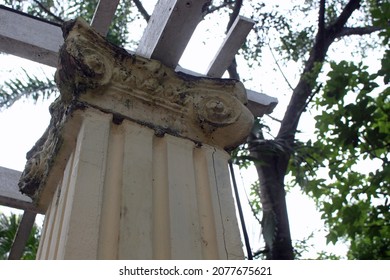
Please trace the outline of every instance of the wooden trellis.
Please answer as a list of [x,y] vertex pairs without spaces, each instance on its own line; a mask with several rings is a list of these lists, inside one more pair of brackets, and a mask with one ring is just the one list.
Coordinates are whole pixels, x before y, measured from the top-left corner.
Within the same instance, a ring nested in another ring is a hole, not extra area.
[[[136,55],[159,60],[166,65],[179,71],[198,76],[221,77],[233,60],[236,53],[242,45],[253,26],[253,21],[242,16],[238,16],[228,33],[218,52],[210,64],[206,75],[195,73],[190,70],[179,67],[178,63],[194,31],[202,17],[203,6],[208,4],[208,0],[191,1],[187,0],[160,0],[157,4],[142,37],[138,49],[133,51]],[[0,51],[21,57],[53,67],[57,66],[58,51],[63,42],[61,26],[0,5]],[[9,258],[16,259],[20,258],[27,239],[33,225],[37,211],[32,203],[30,198],[21,194],[18,188],[18,182],[21,172],[0,167],[0,204],[7,206],[24,210],[23,218]],[[100,0],[96,8],[91,24],[99,33],[105,37],[120,0]],[[248,101],[248,107],[255,116],[261,116],[271,112],[277,103],[277,99],[264,94],[255,92],[247,89]]]

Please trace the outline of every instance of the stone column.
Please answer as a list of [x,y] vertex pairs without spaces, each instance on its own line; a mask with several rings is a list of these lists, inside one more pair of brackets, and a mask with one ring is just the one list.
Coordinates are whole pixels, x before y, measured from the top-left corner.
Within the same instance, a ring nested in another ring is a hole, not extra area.
[[247,137],[253,122],[253,117],[246,107],[246,94],[242,84],[234,80],[200,78],[174,72],[157,61],[131,55],[124,50],[110,44],[83,21],[79,19],[63,25],[65,42],[60,52],[60,58],[56,79],[61,95],[51,107],[52,120],[46,132],[29,153],[26,167],[19,184],[21,191],[29,195],[46,215],[38,255],[38,259],[244,259],[227,164],[230,155],[226,152],[239,144]]

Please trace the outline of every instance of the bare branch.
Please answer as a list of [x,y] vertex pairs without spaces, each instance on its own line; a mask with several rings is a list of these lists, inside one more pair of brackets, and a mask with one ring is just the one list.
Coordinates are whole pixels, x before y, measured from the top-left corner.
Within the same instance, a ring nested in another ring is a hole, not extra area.
[[275,121],[279,123],[283,123],[282,122],[281,120],[274,117],[268,114],[264,115],[266,116],[273,120],[274,121]]
[[280,66],[278,62],[270,45],[269,43],[268,45],[269,49],[274,60],[276,65],[277,65],[278,68],[284,79],[291,90],[293,90],[294,89],[288,80]]
[[147,23],[149,21],[150,17],[150,16],[146,10],[145,9],[141,2],[138,0],[133,0],[133,1],[141,15],[143,16]]
[[233,24],[235,20],[239,14],[243,3],[243,0],[236,0],[235,3],[232,13],[230,15],[229,21],[227,25],[226,32],[227,33]]
[[64,20],[53,13],[40,2],[36,0],[33,0],[33,2],[37,4],[45,13],[52,17],[57,21],[61,23],[65,22],[64,21]]
[[337,37],[339,38],[340,37],[346,36],[357,35],[361,36],[364,35],[368,35],[378,31],[383,30],[383,28],[382,27],[372,26],[365,26],[367,27],[362,27],[348,28],[346,27],[342,29],[339,33]]
[[234,58],[232,62],[228,67],[227,70],[229,74],[229,77],[232,79],[240,80],[240,77],[237,70],[237,65],[236,58]]
[[330,37],[337,37],[338,33],[340,33],[353,12],[358,9],[360,8],[360,4],[361,0],[350,0],[345,7],[337,19],[330,25],[326,28],[329,33]]

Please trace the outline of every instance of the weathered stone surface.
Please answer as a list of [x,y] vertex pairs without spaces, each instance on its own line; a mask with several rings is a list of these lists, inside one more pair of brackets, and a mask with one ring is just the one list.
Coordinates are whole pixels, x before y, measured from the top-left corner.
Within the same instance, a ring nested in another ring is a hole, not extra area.
[[[33,203],[37,204],[38,200],[42,200],[41,194],[44,190],[44,186],[48,185],[52,186],[54,182],[61,178],[61,168],[67,161],[70,153],[74,146],[79,128],[81,123],[80,107],[76,107],[73,103],[66,106],[58,99],[50,107],[50,112],[52,117],[49,126],[41,137],[30,151],[26,154],[27,160],[26,165],[18,184],[21,192],[27,195],[33,199]],[[50,194],[44,194],[50,199],[55,190],[51,190]],[[61,166],[56,170],[52,170],[55,164]],[[68,122],[71,117],[75,121]]]
[[157,61],[128,54],[125,50],[111,44],[91,28],[81,18],[64,24],[63,29],[65,42],[61,49],[58,69],[56,75],[56,80],[62,96],[51,106],[52,119],[47,131],[27,155],[28,161],[19,184],[21,191],[36,200],[41,195],[43,186],[56,178],[51,169],[55,162],[63,162],[64,167],[74,144],[78,130],[77,121],[68,122],[72,118],[81,118],[81,112],[86,108],[93,108],[105,113],[113,114],[113,122],[119,123],[125,118],[154,129],[156,134],[162,136],[166,133],[191,140],[200,145],[206,144],[228,150],[243,142],[251,128],[253,121],[253,116],[245,106],[247,102],[245,88],[238,80],[201,78],[175,72]]
[[62,48],[60,55],[60,63],[56,77],[61,93],[62,102],[70,102],[75,100],[87,103],[102,110],[116,114],[120,117],[128,118],[161,131],[203,143],[215,145],[224,148],[231,148],[242,142],[253,122],[253,116],[245,106],[247,102],[245,88],[239,81],[228,79],[221,79],[201,78],[175,72],[158,61],[130,55],[126,51],[108,43],[92,29],[87,26],[81,19],[67,24],[64,31],[65,36],[65,44]]

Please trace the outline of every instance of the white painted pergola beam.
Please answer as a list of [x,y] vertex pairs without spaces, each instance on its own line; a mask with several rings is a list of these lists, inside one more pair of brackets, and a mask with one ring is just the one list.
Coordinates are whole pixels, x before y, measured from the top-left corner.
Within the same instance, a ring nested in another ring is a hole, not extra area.
[[113,19],[119,3],[119,0],[100,0],[95,11],[93,18],[91,22],[91,26],[100,34],[103,36],[106,36],[108,32],[110,26]]
[[36,211],[31,199],[27,196],[26,196],[19,192],[18,182],[22,172],[0,166],[0,205],[19,209],[32,211]]
[[156,5],[152,15],[141,39],[136,54],[147,58],[157,59],[169,67],[174,68],[176,67],[192,35],[202,18],[204,6],[209,4],[209,0],[203,0],[191,1],[189,0],[160,0]]
[[[215,56],[211,62],[206,72],[208,77],[214,77],[218,78],[222,77],[224,73],[232,62],[239,49],[245,41],[247,36],[252,29],[255,22],[252,20],[239,15],[232,25],[224,40]],[[254,116],[261,117],[265,114],[270,114],[278,103],[277,99],[268,95],[251,90],[247,90],[248,105],[247,106]]]
[[0,6],[0,51],[25,58],[40,63],[51,66],[56,67],[57,61],[58,51],[63,42],[62,32],[60,26],[49,22],[38,19],[2,6]]
[[[36,62],[55,67],[57,66],[58,51],[63,42],[62,31],[60,25],[45,21],[14,10],[1,5],[0,8],[0,51],[25,58]],[[120,0],[100,0],[94,14],[91,24],[98,32],[104,36],[106,35]]]
[[219,78],[223,76],[224,73],[227,69],[233,60],[238,51],[242,45],[245,41],[247,36],[255,23],[253,20],[246,18],[242,16],[238,16],[234,22],[218,51],[214,58],[211,62],[206,73],[210,77],[215,77]]
[[278,99],[267,95],[266,94],[247,89],[246,92],[247,92],[248,104],[247,106],[254,116],[258,117],[262,117],[265,114],[271,114],[278,103]]
[[21,220],[12,245],[9,255],[8,259],[11,260],[18,260],[22,258],[24,249],[28,240],[30,234],[34,225],[37,213],[25,210]]
[[25,211],[19,225],[9,256],[9,259],[21,259],[27,240],[34,224],[37,213],[36,207],[33,204],[31,198],[24,195],[19,191],[18,182],[21,175],[20,171],[13,170],[8,168],[0,167],[0,205],[7,206],[12,208],[21,209]]

